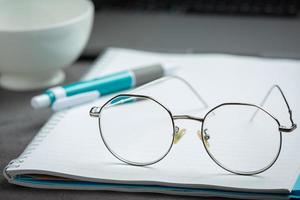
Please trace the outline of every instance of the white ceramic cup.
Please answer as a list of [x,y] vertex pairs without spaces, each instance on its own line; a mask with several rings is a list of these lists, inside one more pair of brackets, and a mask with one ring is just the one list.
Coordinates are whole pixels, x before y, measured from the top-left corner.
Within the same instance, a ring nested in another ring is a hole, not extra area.
[[43,88],[55,85],[60,83],[64,80],[65,75],[62,69],[68,66],[77,59],[87,43],[92,28],[94,11],[94,5],[88,0],[0,0],[0,85],[6,89],[17,90],[29,90]]

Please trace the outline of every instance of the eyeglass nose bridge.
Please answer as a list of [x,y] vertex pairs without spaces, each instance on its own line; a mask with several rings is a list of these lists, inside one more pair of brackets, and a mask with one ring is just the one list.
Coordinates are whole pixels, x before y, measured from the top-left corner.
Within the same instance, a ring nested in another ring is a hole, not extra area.
[[[176,115],[172,116],[173,121],[174,120],[178,120],[182,119],[187,120],[192,120],[203,123],[204,119],[202,118],[200,118],[188,115]],[[177,144],[181,138],[185,135],[186,130],[184,128],[180,128],[176,126],[175,135],[174,139],[173,144]],[[201,132],[202,131],[198,131],[197,134],[202,141]],[[209,139],[208,137],[207,140]],[[205,139],[206,141],[206,138]]]
[[176,115],[172,116],[173,120],[184,119],[197,121],[203,123],[204,122],[204,118],[200,118],[188,115]]

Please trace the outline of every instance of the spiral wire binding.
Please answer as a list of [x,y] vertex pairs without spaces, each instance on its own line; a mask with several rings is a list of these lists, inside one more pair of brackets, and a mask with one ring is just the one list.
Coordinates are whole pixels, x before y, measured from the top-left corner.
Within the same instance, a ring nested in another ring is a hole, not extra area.
[[8,172],[6,171],[13,168],[15,169],[20,167],[21,165],[31,153],[35,150],[37,146],[39,146],[41,142],[45,139],[58,124],[64,117],[67,112],[68,111],[61,111],[61,112],[54,114],[47,123],[43,126],[39,132],[33,139],[25,149],[21,155],[17,158],[10,161],[3,171],[4,176],[7,180],[11,180],[12,178]]
[[[67,110],[63,111],[61,111],[54,114],[48,121],[40,130],[38,133],[32,140],[25,149],[21,155],[17,158],[10,161],[3,171],[4,177],[8,180],[12,180],[13,177],[11,177],[7,170],[13,168],[19,168],[21,165],[25,160],[36,148],[51,132],[65,116],[67,112]],[[96,67],[92,67],[88,72],[88,73],[83,76],[82,80],[92,78],[95,76],[99,76],[99,73],[106,68],[109,61],[113,59],[114,55],[115,54],[110,54],[110,50],[109,48],[104,52],[103,56],[99,57],[96,62]]]

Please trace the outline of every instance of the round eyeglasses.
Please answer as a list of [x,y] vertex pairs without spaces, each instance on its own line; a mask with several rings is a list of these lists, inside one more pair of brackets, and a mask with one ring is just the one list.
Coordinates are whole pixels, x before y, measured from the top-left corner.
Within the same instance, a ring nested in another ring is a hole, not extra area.
[[[108,101],[101,107],[93,107],[90,111],[91,117],[98,117],[100,133],[102,139],[106,147],[115,157],[124,162],[131,165],[144,166],[156,163],[163,159],[170,151],[172,147],[178,143],[185,133],[185,129],[175,125],[175,121],[183,119],[193,120],[202,123],[197,134],[210,158],[218,165],[222,168],[233,173],[243,175],[252,175],[260,173],[270,168],[275,162],[280,154],[282,143],[282,132],[290,132],[297,128],[292,119],[292,113],[284,95],[279,86],[275,85],[270,90],[262,103],[263,104],[274,88],[278,88],[286,103],[290,115],[291,127],[283,127],[275,117],[261,107],[253,104],[245,103],[224,103],[217,106],[208,111],[203,118],[196,117],[188,115],[174,115],[165,106],[155,99],[149,96],[136,94],[121,94],[114,97]],[[190,85],[189,86],[203,103],[203,100]],[[188,84],[184,79],[178,78],[186,84]]]

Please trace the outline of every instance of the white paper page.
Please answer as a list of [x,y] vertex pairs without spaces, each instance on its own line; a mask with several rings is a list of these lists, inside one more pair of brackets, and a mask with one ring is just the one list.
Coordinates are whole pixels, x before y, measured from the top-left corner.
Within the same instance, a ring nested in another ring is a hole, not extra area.
[[[283,146],[279,158],[272,168],[256,176],[240,176],[229,173],[215,164],[207,154],[201,142],[195,133],[199,128],[199,124],[192,122],[183,122],[183,126],[187,127],[188,132],[178,144],[174,145],[169,154],[161,162],[145,167],[135,167],[123,163],[111,155],[102,142],[98,128],[98,119],[90,118],[88,112],[93,105],[101,106],[110,97],[105,97],[94,102],[66,111],[65,118],[61,120],[54,129],[40,144],[22,164],[20,170],[35,170],[66,174],[77,177],[83,180],[91,180],[102,179],[116,181],[122,180],[126,181],[172,183],[179,184],[187,184],[191,186],[210,185],[225,187],[230,187],[254,190],[259,189],[286,189],[291,190],[299,171],[300,158],[298,157],[300,136],[299,129],[290,134],[283,134]],[[120,49],[110,49],[98,68],[93,69],[88,75],[88,79],[103,74],[121,70],[129,67],[162,62],[173,62],[182,66],[176,73],[190,82],[207,102],[212,107],[224,102],[246,102],[259,104],[269,87],[275,83],[282,87],[293,111],[295,123],[299,122],[300,107],[299,103],[300,97],[297,88],[300,83],[299,75],[300,71],[299,61],[269,59],[224,55],[214,55],[210,54],[194,55],[159,54]],[[282,111],[284,107],[279,95],[269,101],[272,106],[265,107],[284,121],[286,116]],[[169,89],[176,92],[176,88]]]

